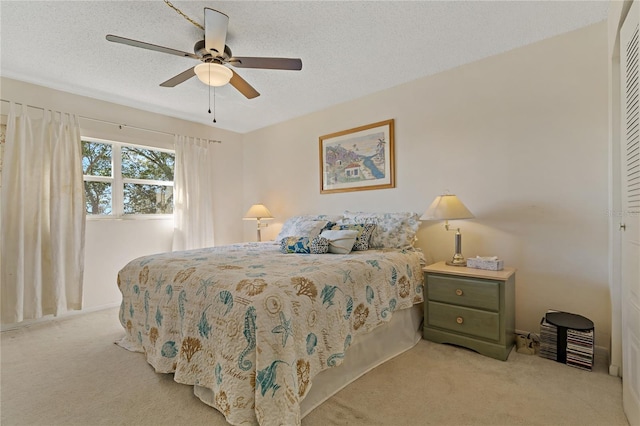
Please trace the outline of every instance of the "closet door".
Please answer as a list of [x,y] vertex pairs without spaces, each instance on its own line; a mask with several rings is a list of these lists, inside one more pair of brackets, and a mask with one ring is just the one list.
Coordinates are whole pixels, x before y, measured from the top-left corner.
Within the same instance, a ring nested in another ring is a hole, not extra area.
[[631,426],[640,426],[640,118],[639,45],[640,1],[634,1],[620,32],[620,42],[622,119],[621,140],[621,187],[622,210],[620,216],[621,247],[622,351],[623,408]]

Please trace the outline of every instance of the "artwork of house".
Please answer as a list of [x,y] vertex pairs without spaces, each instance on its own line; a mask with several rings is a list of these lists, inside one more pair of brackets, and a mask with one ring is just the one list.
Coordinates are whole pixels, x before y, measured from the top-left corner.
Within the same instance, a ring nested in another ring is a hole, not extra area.
[[349,141],[354,143],[345,144],[340,142],[327,146],[325,159],[326,163],[326,171],[330,183],[336,183],[360,180],[383,179],[385,175],[385,168],[384,139],[378,138],[374,149],[372,144],[366,141]]
[[359,179],[361,175],[360,171],[361,167],[362,166],[358,163],[351,163],[344,168],[344,174],[347,179]]

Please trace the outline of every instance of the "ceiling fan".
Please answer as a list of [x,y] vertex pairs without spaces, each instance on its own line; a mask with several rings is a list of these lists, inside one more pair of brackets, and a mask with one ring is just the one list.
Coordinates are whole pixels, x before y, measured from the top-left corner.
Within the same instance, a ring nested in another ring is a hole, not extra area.
[[109,41],[146,49],[200,60],[202,63],[190,68],[160,84],[163,87],[173,87],[197,75],[202,82],[211,86],[220,86],[229,83],[247,98],[252,99],[261,94],[227,65],[239,68],[271,69],[278,70],[302,70],[302,61],[298,58],[245,57],[234,57],[229,47],[225,44],[229,17],[225,14],[210,8],[204,8],[204,39],[194,43],[194,54],[178,50],[131,39],[109,34],[105,37]]

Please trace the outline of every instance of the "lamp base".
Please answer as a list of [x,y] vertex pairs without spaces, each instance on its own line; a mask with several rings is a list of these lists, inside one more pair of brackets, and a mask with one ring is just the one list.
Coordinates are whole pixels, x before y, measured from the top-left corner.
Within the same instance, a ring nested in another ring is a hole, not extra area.
[[456,253],[450,261],[446,261],[446,264],[450,266],[466,266],[467,262],[465,258],[460,253]]

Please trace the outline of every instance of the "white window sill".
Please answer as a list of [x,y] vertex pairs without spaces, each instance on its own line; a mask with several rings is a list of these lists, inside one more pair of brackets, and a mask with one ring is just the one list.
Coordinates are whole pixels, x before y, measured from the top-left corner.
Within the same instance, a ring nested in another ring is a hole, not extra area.
[[86,214],[86,221],[98,221],[131,220],[173,220],[174,216],[172,215],[150,215],[146,214],[130,215],[122,215],[118,216],[112,215],[92,215]]

